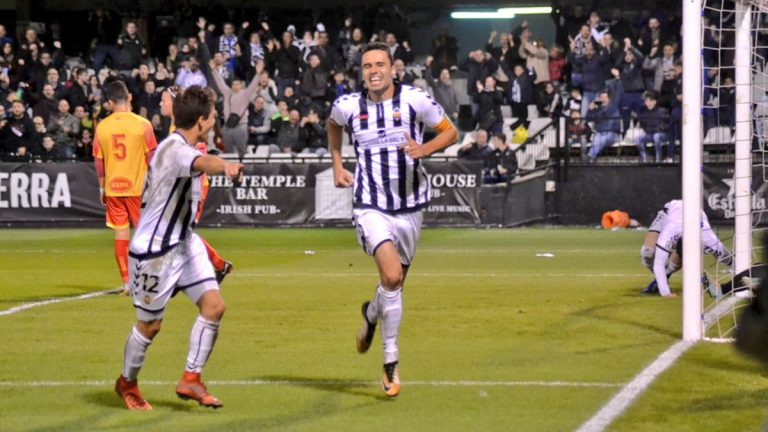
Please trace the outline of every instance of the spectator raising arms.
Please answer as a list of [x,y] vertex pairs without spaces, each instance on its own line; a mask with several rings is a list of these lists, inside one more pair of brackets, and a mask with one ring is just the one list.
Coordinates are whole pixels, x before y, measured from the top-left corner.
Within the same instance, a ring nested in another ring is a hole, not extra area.
[[589,153],[589,162],[593,163],[604,148],[609,147],[619,142],[621,129],[620,124],[620,117],[619,104],[623,90],[622,82],[619,78],[619,71],[616,69],[612,69],[612,74],[616,78],[610,81],[607,88],[599,92],[597,100],[590,103],[587,120],[594,121],[594,128],[593,143]]
[[467,93],[472,101],[472,113],[473,117],[477,116],[478,105],[474,100],[479,91],[478,89],[482,89],[482,85],[486,77],[493,75],[498,67],[496,60],[492,58],[490,54],[481,50],[476,50],[469,53],[469,57],[464,59],[459,63],[458,68],[467,72]]
[[423,74],[423,78],[427,81],[428,85],[432,89],[434,98],[443,108],[446,114],[454,121],[458,119],[459,113],[459,108],[458,97],[452,83],[449,70],[444,67],[439,73],[439,80],[435,82],[434,75],[435,64],[431,55],[426,61],[427,68]]
[[[255,77],[246,88],[242,80],[238,79],[233,80],[231,88],[227,86],[220,74],[214,72],[212,74],[215,84],[223,96],[223,108],[224,127],[222,132],[225,146],[227,152],[237,152],[241,159],[244,155],[246,150],[248,139],[248,108],[251,98],[255,95],[259,80]],[[213,70],[215,63],[211,59],[211,67]]]
[[478,104],[478,111],[477,120],[480,128],[484,129],[493,134],[500,133],[503,125],[503,120],[501,112],[501,108],[504,98],[502,92],[496,86],[496,81],[491,75],[484,79],[485,85],[477,83],[477,93],[473,101]]

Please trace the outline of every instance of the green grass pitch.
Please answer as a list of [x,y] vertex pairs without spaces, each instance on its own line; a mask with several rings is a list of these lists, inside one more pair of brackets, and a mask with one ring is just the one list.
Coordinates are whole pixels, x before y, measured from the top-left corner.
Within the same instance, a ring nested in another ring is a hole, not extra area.
[[[0,317],[0,431],[517,431],[572,431],[587,420],[640,371],[681,337],[681,301],[638,295],[651,276],[640,264],[638,254],[644,233],[570,229],[471,230],[459,229],[425,229],[406,285],[400,341],[402,392],[396,400],[385,399],[377,384],[382,362],[379,335],[368,355],[355,353],[354,336],[360,323],[359,305],[372,295],[376,280],[375,263],[362,253],[351,229],[220,229],[199,232],[236,266],[221,288],[228,307],[216,349],[203,375],[211,392],[222,400],[225,408],[213,412],[176,398],[173,390],[185,363],[188,333],[197,312],[184,296],[175,297],[167,310],[163,329],[151,347],[140,380],[144,394],[156,409],[149,413],[127,412],[112,390],[121,368],[123,344],[136,315],[127,298],[110,295],[47,305]],[[655,382],[610,429],[616,431],[758,431],[765,423],[768,382],[763,370],[726,344],[700,343]],[[0,230],[0,311],[34,301],[75,296],[116,287],[118,280],[109,229],[86,230]],[[672,289],[680,292],[679,275],[672,277]]]

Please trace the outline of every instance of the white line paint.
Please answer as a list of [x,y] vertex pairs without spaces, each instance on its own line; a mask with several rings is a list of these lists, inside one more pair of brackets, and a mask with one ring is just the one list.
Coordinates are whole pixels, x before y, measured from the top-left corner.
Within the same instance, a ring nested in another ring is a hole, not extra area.
[[[655,379],[669,368],[689,349],[695,345],[695,341],[685,341],[681,340],[674,344],[659,356],[628,383],[605,405],[590,419],[578,428],[576,432],[602,432],[617,418],[652,384]],[[709,328],[717,319],[719,315],[728,311],[727,307],[715,307],[704,315],[705,330]],[[724,300],[723,304],[729,302]]]
[[23,304],[6,310],[0,311],[0,316],[11,315],[22,311],[53,304],[88,299],[98,297],[110,294],[116,294],[122,290],[119,288],[117,289],[107,290],[80,295],[78,296],[66,297],[51,299],[35,302]]
[[[519,273],[515,272],[505,273],[490,273],[476,272],[454,273],[443,273],[415,272],[410,278],[418,278],[423,277],[430,278],[439,277],[462,278],[474,278],[478,279],[487,278],[533,277],[542,278],[566,278],[570,279],[589,278],[631,278],[646,277],[647,273],[636,273],[632,274],[626,273]],[[271,272],[240,272],[234,271],[228,278],[268,278],[321,277],[333,278],[352,277],[371,277],[373,273],[369,272],[334,272],[330,273],[308,272],[275,273]],[[26,310],[58,303],[88,299],[110,294],[117,294],[121,289],[113,289],[76,296],[51,299],[25,304],[0,311],[0,316],[11,315]]]
[[[536,273],[504,272],[503,273],[489,272],[449,272],[441,273],[419,272],[415,271],[409,274],[409,279],[413,278],[426,277],[430,278],[439,277],[493,278],[532,277],[547,278],[631,278],[648,277],[648,273]],[[272,277],[276,278],[293,277],[328,277],[332,278],[353,277],[371,277],[375,275],[375,272],[292,272],[288,273],[270,272],[239,272],[236,270],[228,276],[228,278],[237,277]]]
[[594,432],[603,431],[636,400],[636,399],[655,379],[659,375],[665,371],[684,353],[695,343],[691,341],[679,341],[662,354],[652,363],[642,371],[604,406],[588,421],[578,428],[576,432]]
[[[544,250],[537,248],[528,248],[512,246],[503,248],[472,248],[473,253],[500,253],[516,255],[524,254],[533,256],[537,253],[574,254],[638,254],[639,250],[622,248],[608,249],[563,249],[555,248]],[[101,253],[106,249],[32,249],[28,248],[14,249],[0,249],[3,253],[26,254],[78,254]],[[254,248],[252,249],[226,249],[226,253],[248,253],[255,254],[284,253],[302,255],[306,249],[266,248]],[[419,249],[419,254],[429,253],[450,254],[468,254],[468,249],[434,248],[423,247]],[[313,249],[316,253],[329,254],[349,254],[360,255],[359,247],[352,249]]]
[[[471,380],[461,381],[437,381],[404,381],[402,385],[411,386],[436,387],[554,387],[577,388],[614,388],[621,387],[624,383],[551,381],[475,381]],[[372,386],[381,385],[378,381],[362,381],[349,380],[345,381],[327,380],[312,381],[308,380],[219,380],[206,381],[207,385],[224,386],[295,386],[299,387]],[[0,387],[95,387],[103,387],[113,385],[114,381],[98,380],[92,381],[0,381]],[[141,386],[168,386],[177,385],[176,381],[141,381]]]

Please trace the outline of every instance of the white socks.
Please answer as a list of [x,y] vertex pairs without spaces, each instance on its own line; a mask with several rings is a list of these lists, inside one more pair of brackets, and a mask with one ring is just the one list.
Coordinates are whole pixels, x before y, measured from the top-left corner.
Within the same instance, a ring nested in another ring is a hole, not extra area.
[[123,377],[128,381],[135,381],[141,368],[142,368],[147,350],[152,341],[141,334],[135,326],[134,326],[126,342],[124,353],[124,362]]
[[201,316],[198,316],[192,328],[190,336],[190,344],[186,367],[186,371],[191,372],[200,373],[209,358],[218,335],[220,322],[215,322],[207,320]]
[[381,335],[383,343],[384,359],[385,364],[398,361],[398,349],[397,340],[402,314],[402,286],[394,291],[388,291],[379,286],[377,290],[378,304],[379,313],[381,321]]
[[379,291],[383,289],[380,284],[376,286],[374,295],[372,299],[369,303],[368,307],[366,311],[366,318],[369,323],[377,324],[379,319],[379,310],[380,312],[379,303],[380,296]]

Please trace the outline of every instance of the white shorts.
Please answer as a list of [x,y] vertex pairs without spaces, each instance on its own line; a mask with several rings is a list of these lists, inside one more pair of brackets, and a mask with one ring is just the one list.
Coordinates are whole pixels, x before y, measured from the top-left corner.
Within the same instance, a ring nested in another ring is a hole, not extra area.
[[196,234],[192,234],[189,238],[162,256],[144,259],[129,257],[129,265],[130,283],[134,307],[136,308],[138,320],[148,322],[161,319],[165,308],[170,299],[181,290],[195,304],[206,291],[219,289],[213,268],[210,262],[203,242]]
[[407,266],[411,264],[420,235],[423,218],[422,210],[406,213],[390,214],[377,210],[376,209],[354,209],[353,214],[359,244],[363,247],[366,254],[373,256],[377,248],[386,241],[392,241],[400,257],[401,264]]

